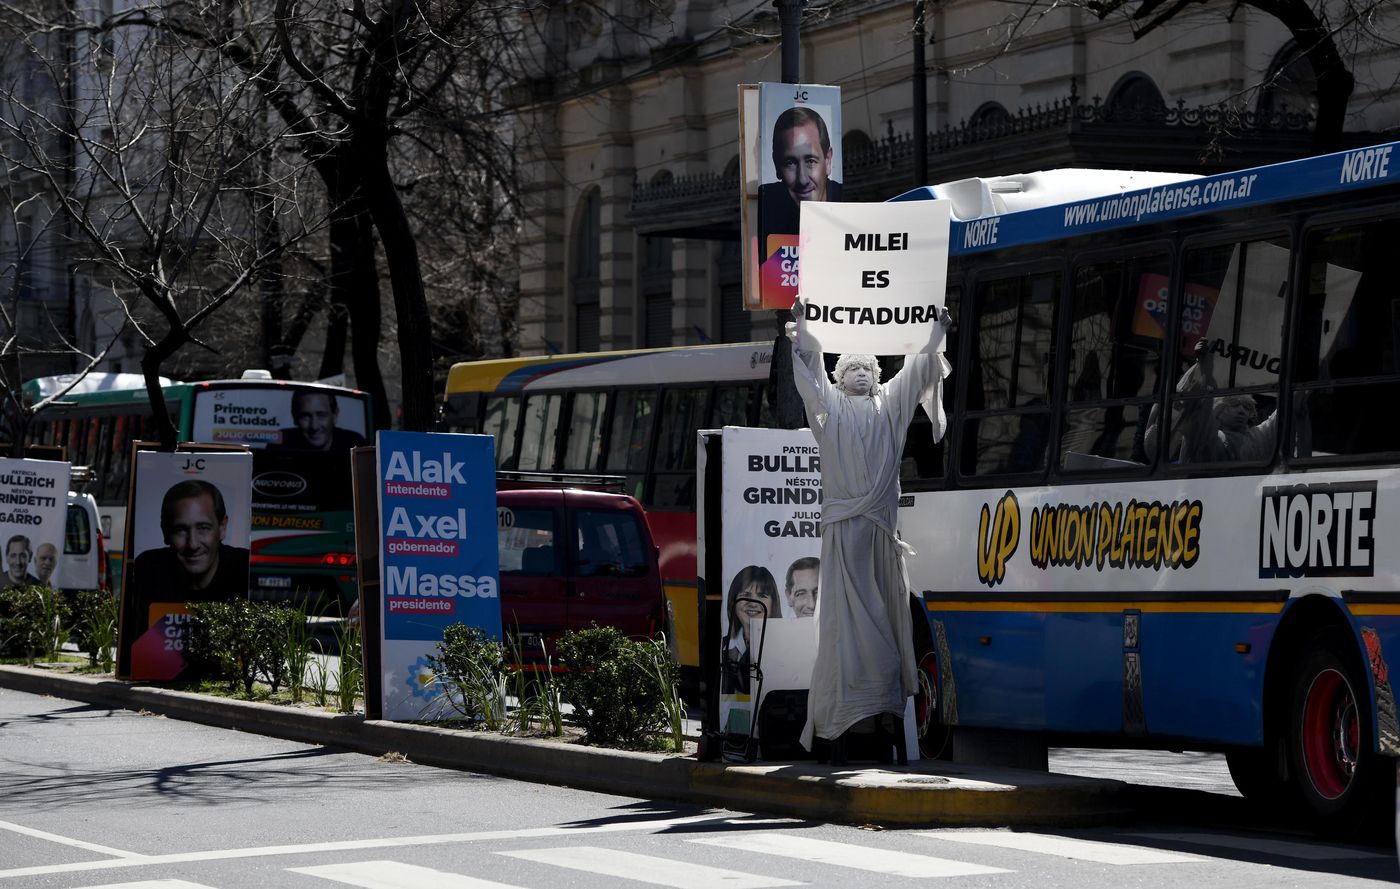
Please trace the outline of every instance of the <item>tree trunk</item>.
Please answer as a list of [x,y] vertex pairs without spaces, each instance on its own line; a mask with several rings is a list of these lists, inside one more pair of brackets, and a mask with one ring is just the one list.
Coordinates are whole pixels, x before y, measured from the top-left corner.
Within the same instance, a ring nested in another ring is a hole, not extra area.
[[1278,19],[1289,31],[1311,65],[1317,84],[1318,113],[1314,133],[1314,146],[1318,152],[1328,152],[1341,148],[1347,105],[1356,83],[1333,38],[1329,25],[1317,15],[1305,0],[1248,0],[1250,5]]
[[172,324],[171,328],[161,340],[146,349],[141,360],[141,364],[152,414],[153,425],[163,451],[173,452],[178,442],[178,435],[167,406],[159,379],[162,366],[183,345],[189,341],[189,333],[183,328]]
[[409,221],[389,172],[387,153],[383,139],[366,134],[366,138],[353,140],[365,198],[385,253],[395,302],[402,381],[402,428],[411,431],[428,431],[434,426],[436,417],[431,360],[431,331],[419,257]]
[[356,277],[357,285],[355,298],[348,303],[350,313],[351,355],[357,386],[369,395],[374,429],[390,429],[393,425],[388,396],[379,362],[378,347],[382,333],[381,297],[376,256],[376,243],[373,223],[367,212],[357,215],[358,235],[361,246],[356,255],[361,267]]

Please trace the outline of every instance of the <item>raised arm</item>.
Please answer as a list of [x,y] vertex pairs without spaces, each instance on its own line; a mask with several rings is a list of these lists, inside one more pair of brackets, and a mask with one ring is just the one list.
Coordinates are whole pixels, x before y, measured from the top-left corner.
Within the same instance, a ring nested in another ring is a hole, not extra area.
[[793,372],[796,387],[805,407],[808,420],[814,428],[823,428],[827,417],[832,412],[834,400],[839,395],[833,387],[825,370],[823,355],[818,345],[809,337],[802,335],[803,306],[800,297],[794,302],[793,311],[796,321],[787,323],[785,332],[791,341],[794,353]]

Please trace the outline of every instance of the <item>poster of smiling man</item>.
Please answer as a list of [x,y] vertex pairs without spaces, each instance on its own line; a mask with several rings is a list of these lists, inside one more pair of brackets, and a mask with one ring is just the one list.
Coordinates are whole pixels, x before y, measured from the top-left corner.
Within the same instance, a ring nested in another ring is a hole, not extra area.
[[36,584],[51,585],[63,548],[66,513],[66,498],[70,475],[70,464],[56,461],[0,458],[0,542],[5,546],[4,575],[0,579],[0,588]]
[[798,291],[799,252],[798,239],[801,208],[809,203],[842,201],[841,112],[840,87],[818,85],[763,83],[759,92],[760,145],[756,162],[760,170],[758,219],[759,279],[761,305],[749,308],[789,309]]
[[187,672],[184,626],[188,621],[188,604],[248,598],[252,455],[245,449],[158,451],[139,448],[134,453],[130,513],[147,519],[127,523],[126,552],[132,556],[126,562],[119,629],[118,677],[153,680],[174,680]]

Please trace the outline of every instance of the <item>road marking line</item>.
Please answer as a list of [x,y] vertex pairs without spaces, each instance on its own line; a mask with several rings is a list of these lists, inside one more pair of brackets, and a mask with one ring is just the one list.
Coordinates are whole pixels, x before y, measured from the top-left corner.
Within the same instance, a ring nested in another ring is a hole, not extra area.
[[726,887],[730,889],[765,889],[769,888],[804,885],[788,879],[768,877],[664,858],[591,846],[573,846],[560,848],[502,851],[497,854],[595,874],[620,878],[680,889],[708,889],[712,887]]
[[1230,848],[1305,860],[1367,859],[1391,858],[1391,855],[1344,847],[1238,835],[1193,833],[1132,833],[1131,836],[1160,841]]
[[423,889],[428,886],[437,889],[519,889],[513,885],[494,882],[454,873],[435,870],[430,868],[387,860],[375,860],[301,868],[288,868],[289,872],[309,875],[367,889]]
[[144,858],[142,854],[113,848],[83,841],[27,827],[7,821],[0,821],[0,828],[9,831],[52,842],[58,843],[120,858]]
[[140,881],[117,884],[108,884],[100,886],[86,887],[86,889],[212,889],[205,885],[178,879],[165,879],[159,880]]
[[692,839],[688,842],[775,855],[817,863],[851,868],[893,876],[918,878],[978,875],[1009,872],[1004,869],[916,854],[778,833],[724,836]]
[[921,832],[921,836],[942,840],[1044,854],[1111,865],[1131,865],[1210,861],[1214,859],[1141,846],[1077,839],[1044,834],[1012,832],[1005,830],[955,830],[943,832]]
[[626,821],[579,827],[557,826],[465,833],[381,838],[180,853],[88,862],[36,866],[0,870],[0,879],[17,877],[102,870],[116,868],[332,852],[447,844],[586,836],[596,833],[602,834],[643,831],[733,818],[730,812],[714,812],[700,815],[642,821]]

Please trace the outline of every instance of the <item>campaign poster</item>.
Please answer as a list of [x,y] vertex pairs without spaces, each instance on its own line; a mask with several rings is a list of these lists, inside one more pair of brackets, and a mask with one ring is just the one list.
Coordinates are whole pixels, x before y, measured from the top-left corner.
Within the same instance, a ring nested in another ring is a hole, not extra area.
[[70,463],[44,460],[0,458],[0,535],[5,547],[4,577],[0,579],[0,588],[24,585],[52,585],[62,559],[66,516],[66,500],[70,477]]
[[[819,449],[810,431],[724,427],[722,434],[722,570],[720,728],[727,733],[759,735],[756,716],[765,696],[774,691],[809,689],[816,642],[814,616],[819,603],[821,484]],[[759,686],[754,666],[762,670],[762,690]]]
[[429,662],[447,627],[459,623],[480,628],[498,640],[502,635],[495,484],[494,437],[487,435],[379,431],[377,440],[380,558],[382,718],[407,722],[435,717],[440,689],[432,680]]
[[356,446],[367,444],[368,424],[366,397],[324,387],[290,386],[211,387],[197,392],[192,423],[192,439],[199,442],[243,445],[255,450],[289,451],[301,454],[322,452],[343,453]]
[[804,315],[801,323],[803,348],[828,352],[897,355],[944,351],[944,335],[937,318],[945,300],[951,207],[950,201],[913,201],[892,203],[822,204],[804,211],[801,229],[802,249],[801,288]]
[[[1140,279],[1137,303],[1132,325],[1132,334],[1165,341],[1170,305],[1169,278],[1165,275],[1145,272]],[[1187,281],[1183,286],[1184,297],[1180,343],[1180,355],[1187,358],[1193,357],[1195,344],[1204,336],[1209,327],[1219,293],[1218,289]]]
[[762,83],[759,88],[758,233],[760,304],[745,303],[747,308],[790,309],[799,287],[799,241],[801,210],[805,204],[842,201],[841,100],[840,87],[808,84]]
[[184,655],[188,604],[248,598],[252,456],[245,448],[202,449],[198,446],[173,452],[157,451],[138,444],[134,450],[130,510],[133,519],[128,522],[118,646],[118,676],[129,679],[163,681],[185,678],[189,668]]

